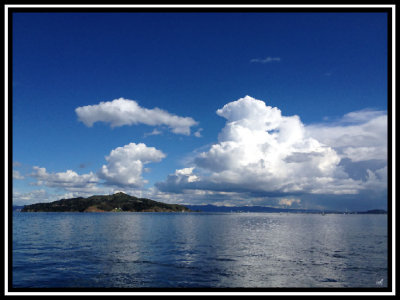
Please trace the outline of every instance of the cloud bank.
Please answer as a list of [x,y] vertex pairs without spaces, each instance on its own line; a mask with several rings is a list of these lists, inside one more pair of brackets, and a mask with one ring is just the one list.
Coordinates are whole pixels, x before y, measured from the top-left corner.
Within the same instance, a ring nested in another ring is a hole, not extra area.
[[[35,185],[48,187],[66,191],[71,195],[108,192],[121,189],[137,195],[172,203],[219,203],[225,205],[259,205],[298,206],[313,203],[318,206],[324,200],[342,207],[352,202],[365,203],[375,208],[384,203],[387,196],[388,163],[387,142],[387,115],[385,111],[363,110],[349,113],[334,122],[307,125],[303,124],[299,116],[284,116],[279,108],[266,105],[263,101],[248,96],[228,103],[216,111],[217,115],[226,120],[225,126],[220,130],[217,142],[210,146],[204,147],[190,160],[185,161],[186,166],[168,175],[164,181],[156,183],[154,187],[143,188],[148,181],[141,176],[148,171],[147,164],[159,162],[167,156],[160,150],[141,143],[133,143],[113,149],[105,158],[106,162],[97,172],[80,175],[71,170],[57,173],[50,173],[44,168],[34,167],[34,172],[29,176],[36,179]],[[16,199],[23,201],[29,196],[41,196],[43,189],[35,194],[16,194]],[[15,172],[15,178],[21,175]]]
[[34,185],[60,189],[70,192],[90,193],[105,191],[101,186],[107,186],[110,188],[124,187],[125,188],[141,188],[148,181],[142,178],[142,173],[148,171],[144,166],[152,162],[159,162],[166,156],[163,152],[153,147],[148,147],[142,143],[137,144],[131,143],[129,144],[112,150],[109,155],[105,157],[107,164],[103,165],[97,173],[89,172],[91,173],[81,175],[71,170],[64,172],[49,173],[45,168],[34,166],[33,171],[29,176],[36,179]]
[[[165,192],[181,193],[190,190],[200,190],[248,193],[270,197],[285,197],[293,195],[354,195],[366,189],[383,190],[387,189],[385,156],[386,150],[386,114],[373,112],[357,112],[346,115],[339,126],[305,126],[298,116],[283,116],[279,108],[267,106],[263,101],[247,96],[236,101],[231,102],[215,112],[226,120],[225,126],[219,134],[218,143],[211,146],[209,150],[199,154],[194,158],[190,169],[178,170],[164,181],[156,184],[157,188]],[[363,177],[349,176],[349,170],[355,167],[354,163],[362,161],[367,164],[358,164],[358,168],[365,168]],[[371,159],[376,162],[372,169]]]
[[117,127],[127,125],[143,124],[153,126],[165,125],[169,127],[173,133],[186,135],[190,135],[191,127],[199,124],[195,120],[189,117],[182,117],[171,114],[159,108],[149,109],[141,107],[136,101],[122,98],[107,102],[101,102],[96,105],[91,105],[79,107],[75,109],[77,115],[79,120],[89,127],[93,126],[94,122],[101,122],[110,123],[110,127]]
[[93,192],[97,191],[96,185],[99,181],[97,175],[91,172],[87,174],[80,175],[75,172],[71,170],[67,170],[66,172],[48,173],[46,169],[36,166],[33,167],[34,172],[29,175],[37,180],[35,184],[39,186],[44,186],[64,189],[68,191],[75,192]]
[[355,162],[374,160],[380,160],[387,161],[387,116],[385,112],[381,111],[362,110],[353,112],[347,114],[339,121],[332,125],[319,124],[307,126],[308,135],[313,136],[322,142],[333,147],[342,158],[348,158]]

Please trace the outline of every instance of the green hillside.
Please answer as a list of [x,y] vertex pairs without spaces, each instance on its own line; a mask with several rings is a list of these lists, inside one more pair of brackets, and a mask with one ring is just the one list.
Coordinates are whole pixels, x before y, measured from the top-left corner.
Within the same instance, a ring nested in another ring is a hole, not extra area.
[[168,204],[144,198],[138,198],[121,192],[111,195],[97,195],[86,198],[78,197],[79,198],[63,199],[48,203],[38,203],[24,206],[21,212],[188,212],[192,211],[183,205],[173,204]]

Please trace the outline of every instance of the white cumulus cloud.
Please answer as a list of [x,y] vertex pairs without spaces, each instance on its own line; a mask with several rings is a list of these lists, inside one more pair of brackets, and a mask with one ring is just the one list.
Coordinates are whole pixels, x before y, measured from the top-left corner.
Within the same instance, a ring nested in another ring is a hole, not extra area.
[[304,127],[298,116],[284,117],[278,108],[268,106],[262,101],[247,96],[236,101],[227,104],[222,108],[217,110],[217,114],[227,119],[227,123],[219,135],[219,143],[213,145],[209,151],[200,154],[195,161],[198,166],[212,171],[211,179],[215,182],[228,183],[250,189],[271,191],[276,190],[291,192],[307,189],[313,179],[319,177],[333,176],[336,171],[336,167],[340,160],[335,151],[310,137],[305,137]]
[[62,188],[68,191],[92,192],[97,191],[96,185],[99,180],[95,173],[91,172],[87,174],[80,175],[75,172],[76,171],[68,170],[66,172],[48,173],[46,169],[36,166],[33,167],[34,172],[29,175],[37,180],[36,185],[41,185],[49,187],[58,188]]
[[76,108],[75,110],[78,117],[85,125],[91,127],[96,122],[101,122],[110,123],[111,127],[115,127],[127,125],[143,124],[153,126],[165,125],[169,127],[173,133],[186,135],[190,135],[191,127],[199,124],[192,117],[183,117],[174,115],[164,110],[157,108],[149,109],[141,107],[136,101],[122,98],[120,98],[112,101],[102,102],[96,105],[89,105]]
[[98,173],[98,176],[106,181],[106,183],[119,186],[124,186],[139,187],[144,185],[147,181],[143,179],[141,175],[144,170],[143,166],[148,163],[161,161],[166,155],[161,151],[153,147],[148,147],[142,143],[137,144],[133,143],[112,150],[106,158],[107,164],[102,166]]
[[[166,181],[155,184],[161,191],[178,193],[187,190],[229,191],[262,194],[273,197],[289,195],[314,194],[356,194],[361,190],[366,189],[371,186],[385,188],[385,182],[381,181],[382,176],[377,175],[369,169],[363,179],[349,176],[341,162],[344,157],[343,153],[350,157],[352,147],[369,158],[382,156],[382,154],[374,154],[362,149],[374,145],[383,149],[386,145],[383,125],[384,121],[381,116],[355,127],[351,127],[331,129],[335,134],[330,137],[323,137],[321,133],[328,129],[322,127],[312,128],[304,125],[298,116],[283,116],[280,110],[275,107],[267,106],[263,101],[247,96],[236,101],[228,103],[216,112],[220,116],[226,119],[225,127],[220,132],[217,143],[211,146],[208,151],[201,152],[193,160],[194,168],[189,168],[190,172],[177,172],[168,176]],[[346,117],[358,122],[366,118],[356,113]],[[377,141],[367,142],[368,136],[377,137],[383,135],[380,139],[381,145]],[[344,142],[342,137],[347,133],[349,142]],[[373,164],[377,168],[385,167],[379,164]],[[383,174],[384,168],[378,171]],[[190,176],[197,180],[189,180]],[[365,134],[358,138],[359,133]],[[336,147],[344,143],[343,147]],[[377,115],[369,112],[370,115]]]
[[107,193],[116,189],[124,188],[125,189],[131,189],[142,188],[147,181],[142,178],[142,173],[151,171],[143,166],[152,162],[159,162],[166,156],[163,152],[153,147],[148,147],[142,143],[137,144],[131,143],[129,144],[112,150],[109,155],[105,157],[107,164],[103,165],[96,173],[79,174],[72,170],[68,170],[64,172],[57,172],[53,173],[49,172],[45,168],[34,166],[33,171],[29,176],[37,180],[32,184],[38,186],[43,186],[69,192],[69,195],[86,195],[96,193]]

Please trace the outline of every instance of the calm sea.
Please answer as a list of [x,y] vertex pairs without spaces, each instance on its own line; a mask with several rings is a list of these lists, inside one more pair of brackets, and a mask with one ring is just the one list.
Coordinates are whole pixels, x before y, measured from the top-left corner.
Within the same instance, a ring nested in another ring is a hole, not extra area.
[[387,287],[387,215],[339,215],[247,213],[23,213],[15,212],[13,216],[12,283],[14,288],[101,288],[105,287],[122,288],[253,288],[339,287],[344,288]]

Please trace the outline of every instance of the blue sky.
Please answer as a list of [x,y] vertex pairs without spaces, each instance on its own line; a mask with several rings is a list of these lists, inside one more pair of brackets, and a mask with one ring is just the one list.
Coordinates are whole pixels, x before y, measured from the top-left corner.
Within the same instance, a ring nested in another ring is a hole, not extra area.
[[120,191],[165,202],[189,204],[256,205],[344,209],[386,208],[387,196],[387,51],[387,18],[386,13],[158,13],[13,13],[12,81],[13,85],[12,113],[13,199],[15,204],[53,201],[64,197],[85,196]]

